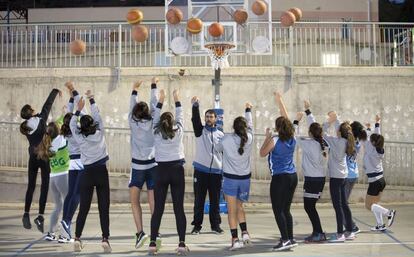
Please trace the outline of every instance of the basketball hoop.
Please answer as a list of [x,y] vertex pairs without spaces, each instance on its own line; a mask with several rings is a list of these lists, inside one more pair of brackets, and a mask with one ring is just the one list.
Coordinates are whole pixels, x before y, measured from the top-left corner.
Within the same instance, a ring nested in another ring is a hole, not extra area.
[[207,50],[209,54],[211,61],[211,65],[214,70],[222,69],[225,68],[229,67],[228,58],[231,48],[232,50],[235,46],[234,44],[230,43],[218,42],[214,42],[216,43],[211,43],[204,45]]

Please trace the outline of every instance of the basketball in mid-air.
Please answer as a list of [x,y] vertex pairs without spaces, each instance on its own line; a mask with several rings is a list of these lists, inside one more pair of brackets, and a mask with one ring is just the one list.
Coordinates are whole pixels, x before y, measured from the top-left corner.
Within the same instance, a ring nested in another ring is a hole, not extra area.
[[208,29],[209,34],[214,37],[219,37],[224,33],[224,29],[223,25],[217,22],[215,22],[211,24]]
[[135,41],[140,43],[145,41],[148,37],[148,30],[146,26],[142,25],[134,25],[132,28],[132,33],[131,35],[132,37]]
[[126,18],[128,23],[131,24],[139,24],[143,19],[143,14],[141,10],[137,9],[130,9],[127,14]]
[[239,24],[243,24],[247,21],[248,17],[248,12],[244,9],[239,9],[234,12],[233,17],[234,21]]
[[79,39],[78,39],[71,42],[69,48],[70,46],[70,52],[75,55],[81,55],[85,53],[86,51],[86,43],[83,41]]
[[290,11],[286,11],[284,12],[283,12],[280,18],[280,19],[282,26],[287,27],[294,25],[296,19],[295,15],[291,12]]
[[198,18],[192,18],[188,20],[187,25],[187,29],[190,33],[195,34],[197,34],[201,32],[203,27],[203,22]]
[[183,17],[183,13],[182,12],[179,8],[173,7],[169,9],[166,14],[166,21],[167,19],[168,23],[173,24],[173,25],[178,24],[182,21]]
[[252,7],[251,8],[253,13],[259,16],[264,14],[267,10],[267,5],[264,1],[260,0],[256,0],[252,5]]

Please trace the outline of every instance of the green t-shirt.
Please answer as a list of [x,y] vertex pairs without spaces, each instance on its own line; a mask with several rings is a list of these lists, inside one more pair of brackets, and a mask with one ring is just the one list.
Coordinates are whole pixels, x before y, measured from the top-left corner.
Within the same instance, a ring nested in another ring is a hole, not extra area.
[[55,175],[69,170],[70,157],[69,156],[69,151],[66,142],[66,145],[60,148],[56,151],[54,156],[49,159],[50,166],[51,170],[51,175]]

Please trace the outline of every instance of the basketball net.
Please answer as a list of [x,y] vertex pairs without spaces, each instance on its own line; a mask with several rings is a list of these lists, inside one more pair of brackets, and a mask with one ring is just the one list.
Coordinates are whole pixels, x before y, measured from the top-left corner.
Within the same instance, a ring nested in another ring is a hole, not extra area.
[[235,45],[230,43],[217,42],[215,43],[210,43],[205,45],[209,54],[211,61],[211,65],[214,71],[215,70],[226,68],[229,67],[228,56],[229,58],[230,50],[235,47]]

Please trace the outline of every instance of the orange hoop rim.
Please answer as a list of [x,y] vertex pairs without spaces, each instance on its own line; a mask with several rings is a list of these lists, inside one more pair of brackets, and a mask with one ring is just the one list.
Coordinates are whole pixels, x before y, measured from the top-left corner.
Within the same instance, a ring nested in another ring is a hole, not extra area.
[[220,57],[224,55],[227,51],[235,47],[235,45],[231,43],[223,42],[214,42],[216,43],[211,43],[205,44],[205,48],[209,49],[212,53],[218,57]]

